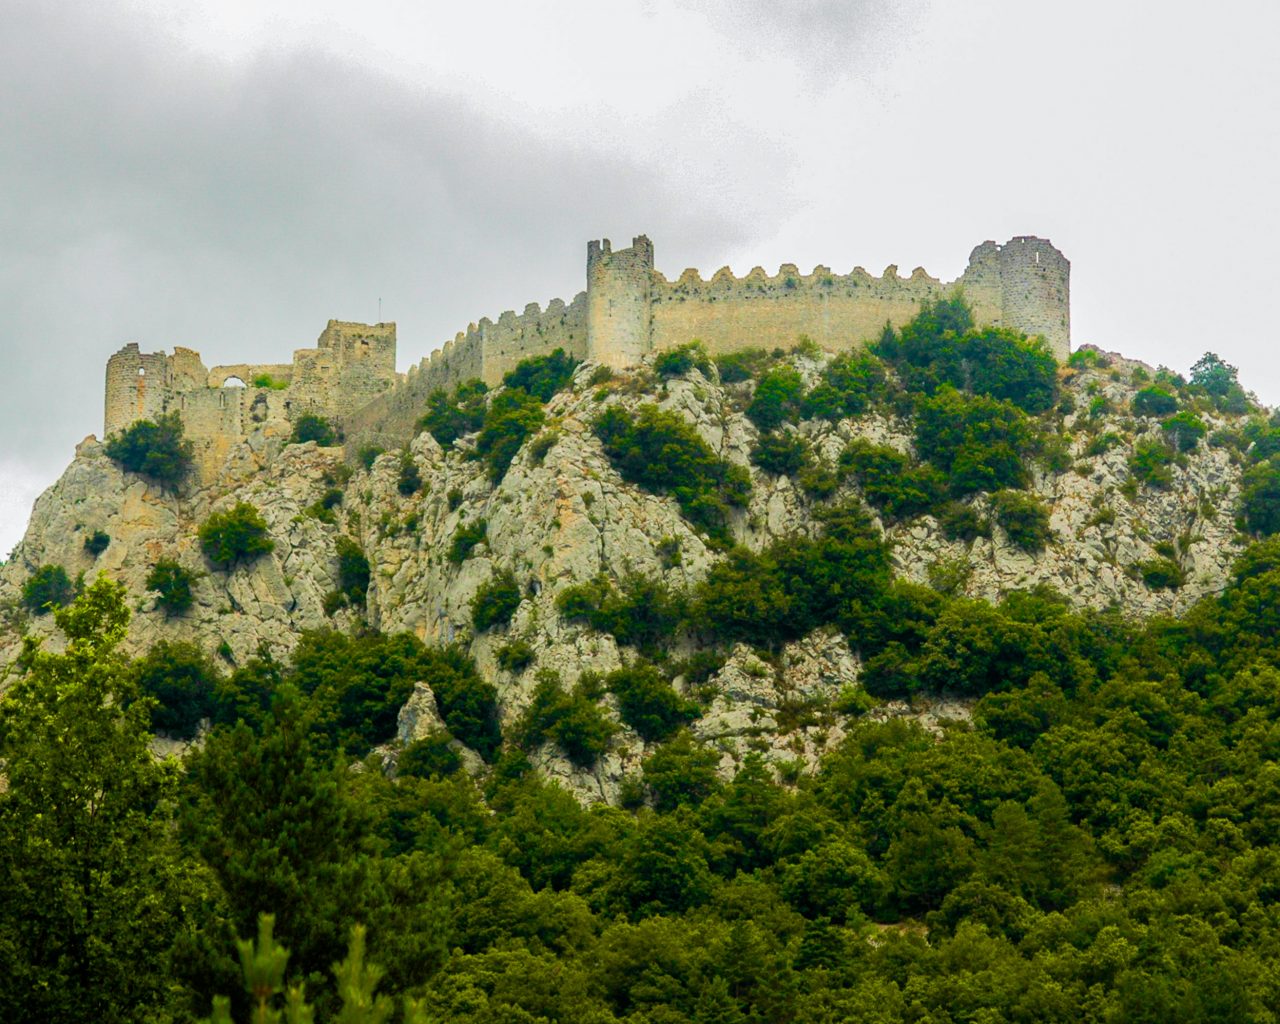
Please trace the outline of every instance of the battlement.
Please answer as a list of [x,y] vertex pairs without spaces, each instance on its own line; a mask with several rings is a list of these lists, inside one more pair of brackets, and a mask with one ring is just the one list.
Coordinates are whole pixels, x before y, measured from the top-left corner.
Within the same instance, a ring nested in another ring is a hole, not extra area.
[[290,364],[239,364],[206,369],[195,351],[177,347],[172,355],[140,352],[136,344],[127,345],[108,360],[105,425],[108,434],[138,419],[178,409],[192,437],[221,443],[260,428],[283,431],[302,412],[317,412],[342,422],[352,443],[399,444],[407,440],[431,393],[476,377],[493,387],[522,360],[561,348],[573,357],[620,369],[638,365],[646,355],[700,340],[713,355],[753,347],[790,347],[803,335],[827,350],[847,351],[879,336],[886,322],[899,327],[917,314],[921,304],[962,289],[977,322],[1043,336],[1058,360],[1070,355],[1069,262],[1047,239],[1020,235],[1001,245],[988,240],[973,248],[965,272],[953,282],[940,281],[918,266],[905,278],[893,264],[877,277],[858,266],[841,275],[820,264],[805,275],[793,264],[782,264],[774,275],[757,266],[740,278],[725,266],[707,278],[691,267],[672,280],[654,268],[654,244],[643,234],[615,252],[608,238],[587,242],[586,289],[568,303],[558,299],[479,319],[401,376],[396,374],[396,325],[329,321],[314,347],[296,350]]

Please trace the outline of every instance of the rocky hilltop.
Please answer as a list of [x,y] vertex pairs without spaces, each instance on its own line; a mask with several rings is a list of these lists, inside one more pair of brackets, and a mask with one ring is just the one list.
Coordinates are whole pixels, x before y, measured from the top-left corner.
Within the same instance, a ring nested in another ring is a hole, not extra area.
[[[752,459],[763,432],[750,414],[761,376],[723,373],[704,358],[660,372],[653,357],[630,372],[611,372],[586,362],[545,405],[543,426],[524,441],[496,482],[471,432],[445,447],[426,429],[402,452],[356,453],[254,433],[231,450],[214,484],[170,491],[117,465],[93,436],[81,443],[63,477],[38,499],[24,538],[0,572],[1,662],[13,662],[26,629],[57,642],[51,616],[23,612],[22,588],[40,566],[62,565],[71,577],[102,572],[125,585],[134,605],[128,647],[138,655],[162,639],[192,641],[230,670],[266,649],[283,658],[306,630],[368,626],[385,633],[410,632],[431,646],[460,644],[497,689],[501,723],[511,729],[528,706],[541,670],[553,670],[569,685],[587,670],[606,673],[635,659],[635,650],[559,607],[558,600],[570,587],[645,577],[687,593],[730,555],[730,543],[760,553],[779,540],[821,534],[821,509],[865,498],[867,479],[846,454],[852,446],[917,455],[917,426],[903,401],[873,402],[859,415],[792,417],[774,432],[807,441],[808,474],[765,471]],[[1239,515],[1242,475],[1240,432],[1248,413],[1197,408],[1203,435],[1175,444],[1155,481],[1141,470],[1143,446],[1170,446],[1167,415],[1144,415],[1138,396],[1158,372],[1117,356],[1086,350],[1058,370],[1053,406],[1037,417],[1044,438],[1026,462],[1026,491],[1047,509],[1049,532],[1040,545],[1012,539],[986,492],[962,503],[986,529],[956,532],[936,509],[892,516],[871,501],[873,521],[888,543],[894,577],[937,590],[989,601],[1045,585],[1079,608],[1117,607],[1133,617],[1179,612],[1223,588],[1241,548]],[[722,645],[723,661],[696,683],[673,668],[675,689],[700,699],[693,735],[717,747],[726,774],[752,749],[780,764],[813,759],[843,736],[837,705],[857,688],[862,666],[857,636],[824,626],[763,653],[744,643]],[[634,415],[648,405],[683,419],[717,458],[750,477],[742,507],[729,507],[720,538],[693,524],[675,498],[624,479],[593,425],[610,408]],[[589,800],[616,800],[620,780],[637,768],[647,744],[624,726],[592,770],[577,768],[550,742],[533,754],[533,763]],[[196,531],[211,513],[251,502],[266,520],[274,550],[246,564],[223,569],[206,561]],[[190,610],[169,616],[146,586],[148,574],[159,559],[172,559],[196,573]],[[476,592],[505,572],[514,576],[520,600],[509,622],[481,630],[472,623]],[[371,571],[363,608],[339,602],[338,541],[353,538]],[[798,378],[808,392],[822,383],[834,357],[806,346],[773,359],[770,372]],[[399,741],[407,741],[440,725],[432,693],[421,685],[400,714]],[[964,706],[921,699],[879,706],[870,713],[964,714]],[[673,656],[692,654],[689,637],[672,638]],[[110,539],[98,554],[85,547],[96,532]],[[617,718],[616,698],[603,696],[605,713]],[[519,642],[521,658],[499,657]]]

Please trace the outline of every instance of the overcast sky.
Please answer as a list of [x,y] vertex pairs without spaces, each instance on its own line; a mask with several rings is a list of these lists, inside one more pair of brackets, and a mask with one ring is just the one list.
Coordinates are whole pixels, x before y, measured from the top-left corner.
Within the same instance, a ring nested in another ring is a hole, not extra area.
[[286,360],[336,318],[398,321],[401,370],[477,319],[582,290],[587,239],[650,234],[660,270],[830,265],[835,270],[923,267],[945,280],[959,275],[974,244],[1024,234],[1047,236],[1072,260],[1073,338],[1183,370],[1209,348],[1240,367],[1243,382],[1270,404],[1280,403],[1280,362],[1271,310],[1280,275],[1280,72],[1274,53],[1280,10],[1274,0],[1031,3],[1026,0],[529,0],[448,5],[400,0],[91,0],[0,0],[0,351],[6,387],[0,409],[0,558],[21,536],[34,496],[61,473],[80,438],[101,431],[103,363],[127,340],[149,350],[196,347],[207,363]]

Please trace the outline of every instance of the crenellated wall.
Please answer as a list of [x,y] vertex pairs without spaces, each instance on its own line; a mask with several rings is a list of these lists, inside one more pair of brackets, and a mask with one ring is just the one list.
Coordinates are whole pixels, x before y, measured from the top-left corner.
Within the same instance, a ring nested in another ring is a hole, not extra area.
[[[804,335],[825,349],[846,350],[878,337],[886,322],[899,326],[915,316],[923,303],[962,289],[979,324],[1009,327],[1044,338],[1060,361],[1070,355],[1069,262],[1048,240],[1021,235],[1000,246],[988,240],[972,250],[966,270],[956,281],[942,282],[919,268],[902,278],[893,265],[877,278],[859,267],[844,275],[819,265],[809,275],[786,263],[773,276],[758,267],[739,279],[726,266],[707,280],[690,268],[672,282],[654,268],[654,247],[646,236],[637,236],[630,247],[614,251],[608,239],[588,243],[585,290],[567,305],[560,299],[475,323],[401,376],[395,373],[396,326],[329,321],[315,348],[296,350],[291,364],[237,364],[206,370],[195,351],[178,347],[172,355],[140,352],[136,343],[124,347],[107,362],[105,432],[175,409],[182,413],[189,437],[207,444],[240,438],[261,427],[284,429],[302,412],[316,412],[341,421],[351,445],[375,443],[388,447],[408,441],[431,393],[477,377],[492,388],[523,359],[562,349],[572,356],[620,369],[639,364],[646,354],[699,340],[715,355],[748,347],[789,348]],[[251,386],[262,375],[285,387],[278,390]],[[224,387],[232,377],[249,387]]]

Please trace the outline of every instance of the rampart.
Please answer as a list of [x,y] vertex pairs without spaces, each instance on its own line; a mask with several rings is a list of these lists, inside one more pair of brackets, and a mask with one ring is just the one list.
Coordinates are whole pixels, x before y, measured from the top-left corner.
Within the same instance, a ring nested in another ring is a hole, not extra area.
[[[1064,361],[1070,353],[1069,262],[1048,240],[1021,235],[1002,245],[987,240],[973,249],[963,275],[946,283],[917,268],[906,278],[891,264],[879,278],[858,267],[842,275],[820,265],[807,275],[787,263],[771,276],[758,267],[739,279],[726,266],[707,279],[691,268],[672,281],[654,269],[654,247],[646,236],[637,236],[630,247],[614,251],[608,239],[588,243],[585,290],[567,304],[560,299],[475,323],[401,376],[395,373],[395,324],[369,325],[330,321],[314,348],[295,351],[292,364],[219,366],[207,371],[194,351],[178,347],[171,356],[127,346],[108,361],[106,391],[106,429],[109,434],[135,420],[177,409],[182,415],[189,435],[212,453],[256,429],[283,430],[302,412],[316,412],[342,422],[350,445],[376,443],[388,448],[408,441],[431,393],[476,377],[493,387],[521,360],[561,348],[577,358],[619,368],[637,365],[644,356],[699,339],[713,355],[750,347],[790,347],[803,335],[827,350],[849,350],[877,337],[887,322],[899,327],[917,313],[922,303],[962,289],[978,322],[1043,336],[1056,357]],[[267,378],[275,387],[253,384]]]

